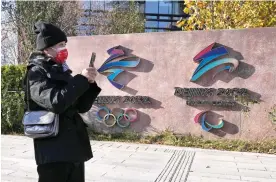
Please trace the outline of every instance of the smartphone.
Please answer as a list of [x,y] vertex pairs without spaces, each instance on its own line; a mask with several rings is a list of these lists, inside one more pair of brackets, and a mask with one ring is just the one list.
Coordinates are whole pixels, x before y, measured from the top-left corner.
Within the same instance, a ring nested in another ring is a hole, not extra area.
[[96,59],[96,53],[93,52],[90,60],[89,67],[94,67],[95,57]]

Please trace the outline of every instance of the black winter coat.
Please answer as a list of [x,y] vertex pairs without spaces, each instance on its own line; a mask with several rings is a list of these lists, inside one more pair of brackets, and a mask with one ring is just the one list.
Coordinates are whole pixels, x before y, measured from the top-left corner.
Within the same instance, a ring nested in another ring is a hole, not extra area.
[[[53,112],[59,114],[60,123],[58,136],[52,138],[38,139],[34,139],[34,145],[36,164],[42,164],[54,162],[85,162],[93,157],[90,143],[86,127],[88,126],[83,121],[79,113],[84,113],[90,110],[94,101],[102,89],[95,83],[90,84],[87,79],[87,78],[79,74],[73,77],[70,70],[63,72],[62,65],[57,64],[42,53],[32,53],[29,64],[27,67],[28,70],[27,75],[29,81],[30,91],[30,111],[44,110],[48,110]],[[27,99],[25,95],[25,104]],[[25,86],[26,84],[26,78],[25,80]],[[25,94],[26,92],[26,86],[25,88]]]

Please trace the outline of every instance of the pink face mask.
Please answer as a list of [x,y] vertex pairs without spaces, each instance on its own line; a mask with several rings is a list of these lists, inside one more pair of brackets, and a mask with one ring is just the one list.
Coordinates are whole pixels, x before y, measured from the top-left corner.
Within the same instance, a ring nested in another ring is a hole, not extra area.
[[64,46],[63,48],[59,48],[57,49],[51,48],[56,51],[57,54],[55,58],[54,58],[57,63],[62,64],[67,60],[68,56],[68,51]]

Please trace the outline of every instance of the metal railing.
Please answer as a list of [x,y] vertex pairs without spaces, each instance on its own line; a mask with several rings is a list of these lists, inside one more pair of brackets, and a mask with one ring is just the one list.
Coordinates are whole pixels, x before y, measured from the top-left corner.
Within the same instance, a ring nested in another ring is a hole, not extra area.
[[[144,13],[146,21],[155,22],[157,22],[158,24],[158,26],[146,26],[145,29],[151,30],[149,29],[156,30],[170,30],[174,31],[177,30],[181,30],[181,29],[176,27],[175,24],[180,18],[188,18],[189,15],[185,14],[167,14],[149,13]],[[168,27],[159,27],[159,23],[161,22],[169,22]],[[152,18],[155,17],[157,18]],[[166,17],[167,19],[164,18]],[[177,18],[179,19],[174,19]]]

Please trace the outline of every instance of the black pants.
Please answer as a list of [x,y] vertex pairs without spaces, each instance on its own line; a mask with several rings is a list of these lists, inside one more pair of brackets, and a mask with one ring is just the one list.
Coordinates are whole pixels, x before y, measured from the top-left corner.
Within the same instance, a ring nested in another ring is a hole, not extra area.
[[85,182],[85,170],[84,163],[77,163],[61,162],[57,162],[55,163],[51,163],[40,165],[38,165],[37,170],[39,177],[39,178],[38,182]]

